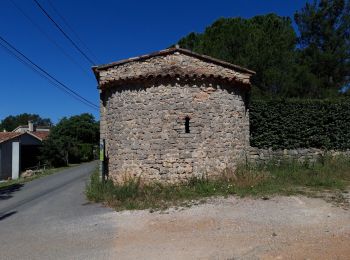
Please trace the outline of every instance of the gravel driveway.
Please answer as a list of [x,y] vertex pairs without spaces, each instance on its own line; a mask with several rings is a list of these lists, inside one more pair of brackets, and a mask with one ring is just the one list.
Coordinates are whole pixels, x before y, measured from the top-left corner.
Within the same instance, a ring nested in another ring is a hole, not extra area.
[[213,199],[208,203],[181,210],[169,210],[164,213],[150,213],[145,211],[125,212],[117,213],[118,225],[118,238],[115,245],[118,259],[350,259],[350,212],[319,199],[295,196],[291,197],[276,197],[269,200],[256,200],[247,198],[243,199],[232,197],[225,199]]

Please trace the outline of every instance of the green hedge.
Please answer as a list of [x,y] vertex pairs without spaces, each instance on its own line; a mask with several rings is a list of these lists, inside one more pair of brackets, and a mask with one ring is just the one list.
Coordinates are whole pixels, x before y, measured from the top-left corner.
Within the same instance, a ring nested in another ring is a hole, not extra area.
[[340,100],[253,100],[250,105],[250,142],[253,147],[278,149],[309,148],[346,149],[350,149],[350,99],[344,99]]

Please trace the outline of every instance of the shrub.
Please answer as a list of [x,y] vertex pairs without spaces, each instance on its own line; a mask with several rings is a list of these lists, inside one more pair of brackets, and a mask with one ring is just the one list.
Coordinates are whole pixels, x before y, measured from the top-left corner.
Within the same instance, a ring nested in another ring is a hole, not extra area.
[[250,111],[250,141],[252,146],[260,148],[289,149],[300,148],[312,148],[335,149],[343,150],[350,148],[350,99],[343,99],[339,100],[256,100],[252,101]]
[[70,163],[79,163],[92,160],[94,157],[93,151],[94,147],[98,145],[99,135],[99,123],[95,121],[93,115],[87,113],[79,115],[61,119],[56,126],[51,129],[50,134],[47,139],[43,142],[43,146],[41,150],[41,160],[50,165],[56,167],[68,165]]

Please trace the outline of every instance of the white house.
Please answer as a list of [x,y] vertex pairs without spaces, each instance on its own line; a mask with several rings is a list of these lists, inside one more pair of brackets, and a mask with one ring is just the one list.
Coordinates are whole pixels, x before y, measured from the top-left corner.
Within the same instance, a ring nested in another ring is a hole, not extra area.
[[17,132],[24,133],[29,131],[30,132],[50,132],[50,126],[35,126],[32,121],[28,121],[28,124],[26,125],[21,125],[14,129],[12,132]]
[[49,129],[42,131],[37,131],[38,129],[34,129],[32,124],[29,122],[28,126],[28,130],[23,131],[24,126],[17,127],[13,132],[0,132],[0,179],[17,179],[22,171],[37,165],[38,161],[39,150],[43,140],[49,135]]

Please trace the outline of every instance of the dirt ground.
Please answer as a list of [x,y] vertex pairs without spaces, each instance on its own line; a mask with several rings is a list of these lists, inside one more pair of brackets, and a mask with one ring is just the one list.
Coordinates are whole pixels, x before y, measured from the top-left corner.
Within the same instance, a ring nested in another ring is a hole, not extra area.
[[275,197],[268,200],[232,197],[212,199],[206,203],[183,209],[170,209],[164,212],[134,211],[126,211],[117,213],[116,217],[118,234],[115,243],[115,249],[119,259],[350,259],[350,211],[327,202],[321,199],[309,198],[301,196],[293,196],[291,197]]

